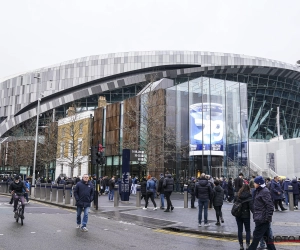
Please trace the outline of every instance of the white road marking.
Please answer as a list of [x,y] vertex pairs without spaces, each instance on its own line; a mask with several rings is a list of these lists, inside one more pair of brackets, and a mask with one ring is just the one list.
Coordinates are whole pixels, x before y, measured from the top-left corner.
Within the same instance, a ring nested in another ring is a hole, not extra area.
[[57,232],[61,232],[61,230],[57,230]]
[[35,234],[37,232],[32,232],[30,233]]

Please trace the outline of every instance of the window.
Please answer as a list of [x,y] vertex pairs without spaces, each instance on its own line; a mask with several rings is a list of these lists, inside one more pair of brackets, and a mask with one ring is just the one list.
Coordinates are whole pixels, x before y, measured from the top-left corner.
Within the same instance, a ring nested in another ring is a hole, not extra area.
[[79,128],[79,134],[82,134],[83,132],[83,125],[84,124],[80,123]]
[[78,142],[78,156],[82,156],[82,139],[79,139]]
[[72,157],[73,155],[73,143],[71,142],[69,142],[69,157]]
[[64,152],[65,144],[63,143],[61,143],[60,157],[61,158],[65,157],[64,156]]
[[65,136],[65,128],[62,128],[62,138],[66,137]]

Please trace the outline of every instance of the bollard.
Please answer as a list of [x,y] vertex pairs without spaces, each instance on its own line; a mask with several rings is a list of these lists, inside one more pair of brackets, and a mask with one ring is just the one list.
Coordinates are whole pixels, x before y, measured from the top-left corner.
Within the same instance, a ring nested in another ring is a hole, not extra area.
[[72,184],[69,184],[65,186],[65,203],[66,205],[70,204],[71,196]]
[[46,184],[44,183],[42,183],[40,187],[40,198],[41,200],[45,200],[46,196],[46,187],[45,189]]
[[137,185],[136,188],[136,207],[140,208],[141,206],[141,185]]
[[184,208],[188,208],[188,188],[187,190],[188,185],[184,184]]
[[63,203],[64,189],[64,184],[59,184],[57,187],[57,203]]
[[4,182],[1,182],[0,185],[0,193],[4,193]]
[[293,186],[290,186],[289,184],[288,188],[289,202],[289,209],[290,211],[294,211],[294,206],[293,191]]
[[49,183],[45,184],[45,199],[46,201],[50,201],[50,195],[51,191],[50,193],[51,189],[51,184],[47,184]]
[[52,202],[56,202],[57,200],[57,184],[53,184],[52,186],[51,201]]
[[35,193],[36,197],[34,197],[40,199],[41,197],[40,192],[41,194],[41,188],[40,184],[36,184],[36,189],[35,187],[36,191]]
[[119,185],[115,185],[114,190],[114,207],[118,207],[119,205]]

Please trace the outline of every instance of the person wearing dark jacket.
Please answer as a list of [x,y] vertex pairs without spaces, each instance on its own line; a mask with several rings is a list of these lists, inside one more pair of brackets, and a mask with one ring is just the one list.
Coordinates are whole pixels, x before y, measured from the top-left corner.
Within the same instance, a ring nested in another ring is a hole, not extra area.
[[189,185],[189,189],[191,196],[191,208],[196,208],[194,204],[195,202],[195,186],[196,186],[195,182],[195,178],[193,177],[192,176],[191,181]]
[[113,201],[114,199],[114,190],[115,182],[115,178],[113,175],[112,177],[109,181],[109,193],[108,197],[109,201]]
[[243,175],[241,172],[239,175],[239,177],[238,177],[234,180],[235,196],[237,196],[237,194],[242,186],[243,186],[244,182],[243,179]]
[[213,204],[216,214],[217,222],[218,223],[214,224],[218,226],[222,224],[220,224],[220,220],[221,218],[221,222],[224,223],[224,220],[222,214],[222,208],[224,195],[224,191],[222,187],[220,186],[220,182],[217,180],[214,182],[215,186],[213,190]]
[[149,198],[150,198],[154,206],[153,210],[157,210],[156,203],[154,199],[154,195],[156,192],[156,182],[154,181],[154,177],[151,177],[150,175],[146,178],[148,179],[147,181],[146,190],[147,190],[145,202],[145,207],[142,209],[146,210],[148,205],[148,202]]
[[[242,202],[241,215],[238,217],[236,217],[236,221],[238,228],[238,238],[240,246],[240,250],[244,250],[243,243],[243,226],[244,226],[246,234],[246,249],[248,249],[250,244],[250,237],[251,233],[250,228],[250,210],[253,214],[253,201],[251,193],[250,186],[246,184],[245,183],[239,191],[237,197],[235,197],[235,201]],[[254,185],[254,178],[253,180],[253,187]]]
[[[77,211],[77,228],[81,228],[82,232],[87,232],[88,230],[86,227],[88,220],[88,214],[90,207],[90,205],[94,198],[94,190],[93,185],[89,180],[89,176],[86,174],[84,174],[81,181],[76,184],[74,191],[74,196],[76,201]],[[81,215],[82,211],[84,214],[82,220],[82,226],[81,223]]]
[[158,192],[160,196],[161,204],[160,209],[164,209],[164,189],[163,185],[164,179],[164,175],[162,172],[160,175],[160,179],[158,183],[158,188],[157,192]]
[[141,187],[141,201],[144,197],[145,202],[146,200],[146,196],[147,190],[146,185],[147,187],[147,182],[146,178],[142,178]]
[[293,191],[294,205],[294,209],[296,209],[297,211],[298,207],[299,193],[300,186],[300,183],[296,181],[298,180],[295,178],[294,178],[291,183],[292,188],[293,186]]
[[283,189],[285,197],[285,204],[288,205],[289,203],[288,188],[289,185],[291,185],[291,182],[289,178],[287,178],[283,183]]
[[166,197],[167,203],[167,209],[163,212],[170,212],[170,209],[173,210],[174,208],[170,199],[170,197],[174,188],[174,180],[167,170],[164,180],[163,185],[164,189],[164,193]]
[[195,196],[198,200],[199,208],[198,215],[198,219],[199,227],[201,227],[202,217],[202,211],[204,207],[204,226],[208,226],[210,225],[208,222],[208,203],[211,197],[213,192],[211,186],[209,182],[205,177],[205,175],[206,174],[202,173],[200,178],[195,188]]
[[279,182],[279,178],[277,175],[271,182],[270,189],[272,198],[274,202],[275,210],[275,211],[279,211],[278,208],[278,204],[280,207],[282,212],[283,211],[288,210],[284,208],[282,204],[282,196],[283,192],[281,186]]
[[228,202],[228,183],[226,179],[224,178],[221,188],[222,187],[224,191],[224,200],[226,201],[227,200]]
[[228,185],[228,202],[231,203],[234,197],[234,193],[232,179],[233,178],[229,178]]
[[260,240],[263,236],[267,244],[267,249],[276,249],[273,242],[273,238],[270,235],[270,227],[271,229],[270,223],[272,222],[272,218],[274,209],[274,205],[271,198],[270,191],[266,187],[265,182],[262,176],[257,176],[254,180],[254,185],[256,189],[253,194],[253,219],[255,223],[255,228],[253,234],[253,239],[251,245],[249,246],[249,250],[256,250]]

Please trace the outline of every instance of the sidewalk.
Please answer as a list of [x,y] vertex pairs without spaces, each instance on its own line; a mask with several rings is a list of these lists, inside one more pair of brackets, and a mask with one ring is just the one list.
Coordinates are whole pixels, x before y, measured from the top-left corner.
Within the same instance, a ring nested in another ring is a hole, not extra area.
[[[148,210],[143,210],[144,204],[144,199],[141,203],[141,208],[136,208],[136,196],[131,194],[129,202],[119,202],[119,207],[114,207],[114,202],[109,201],[107,195],[99,196],[99,207],[97,211],[92,205],[90,212],[91,214],[121,221],[128,223],[144,226],[151,228],[164,228],[170,230],[185,232],[208,235],[220,237],[232,237],[237,238],[237,227],[235,217],[231,215],[231,210],[232,204],[224,203],[222,210],[225,223],[222,223],[220,227],[215,225],[216,222],[215,209],[208,209],[208,221],[211,225],[205,228],[202,222],[202,227],[198,227],[198,209],[183,208],[183,195],[178,193],[173,193],[171,197],[174,208],[173,212],[167,213],[163,212],[164,210],[159,209],[160,205],[160,199],[155,199],[157,204],[158,210],[153,210],[153,203],[149,200]],[[299,238],[300,234],[300,210],[288,211],[282,212],[274,212],[273,217],[272,228],[274,237],[277,236],[293,236]],[[71,205],[66,205],[47,202],[37,199],[32,199],[32,200],[66,208],[76,209]],[[254,223],[251,218],[251,233],[254,229]],[[166,199],[165,201],[165,208],[166,206]],[[195,204],[197,207],[197,202]]]

